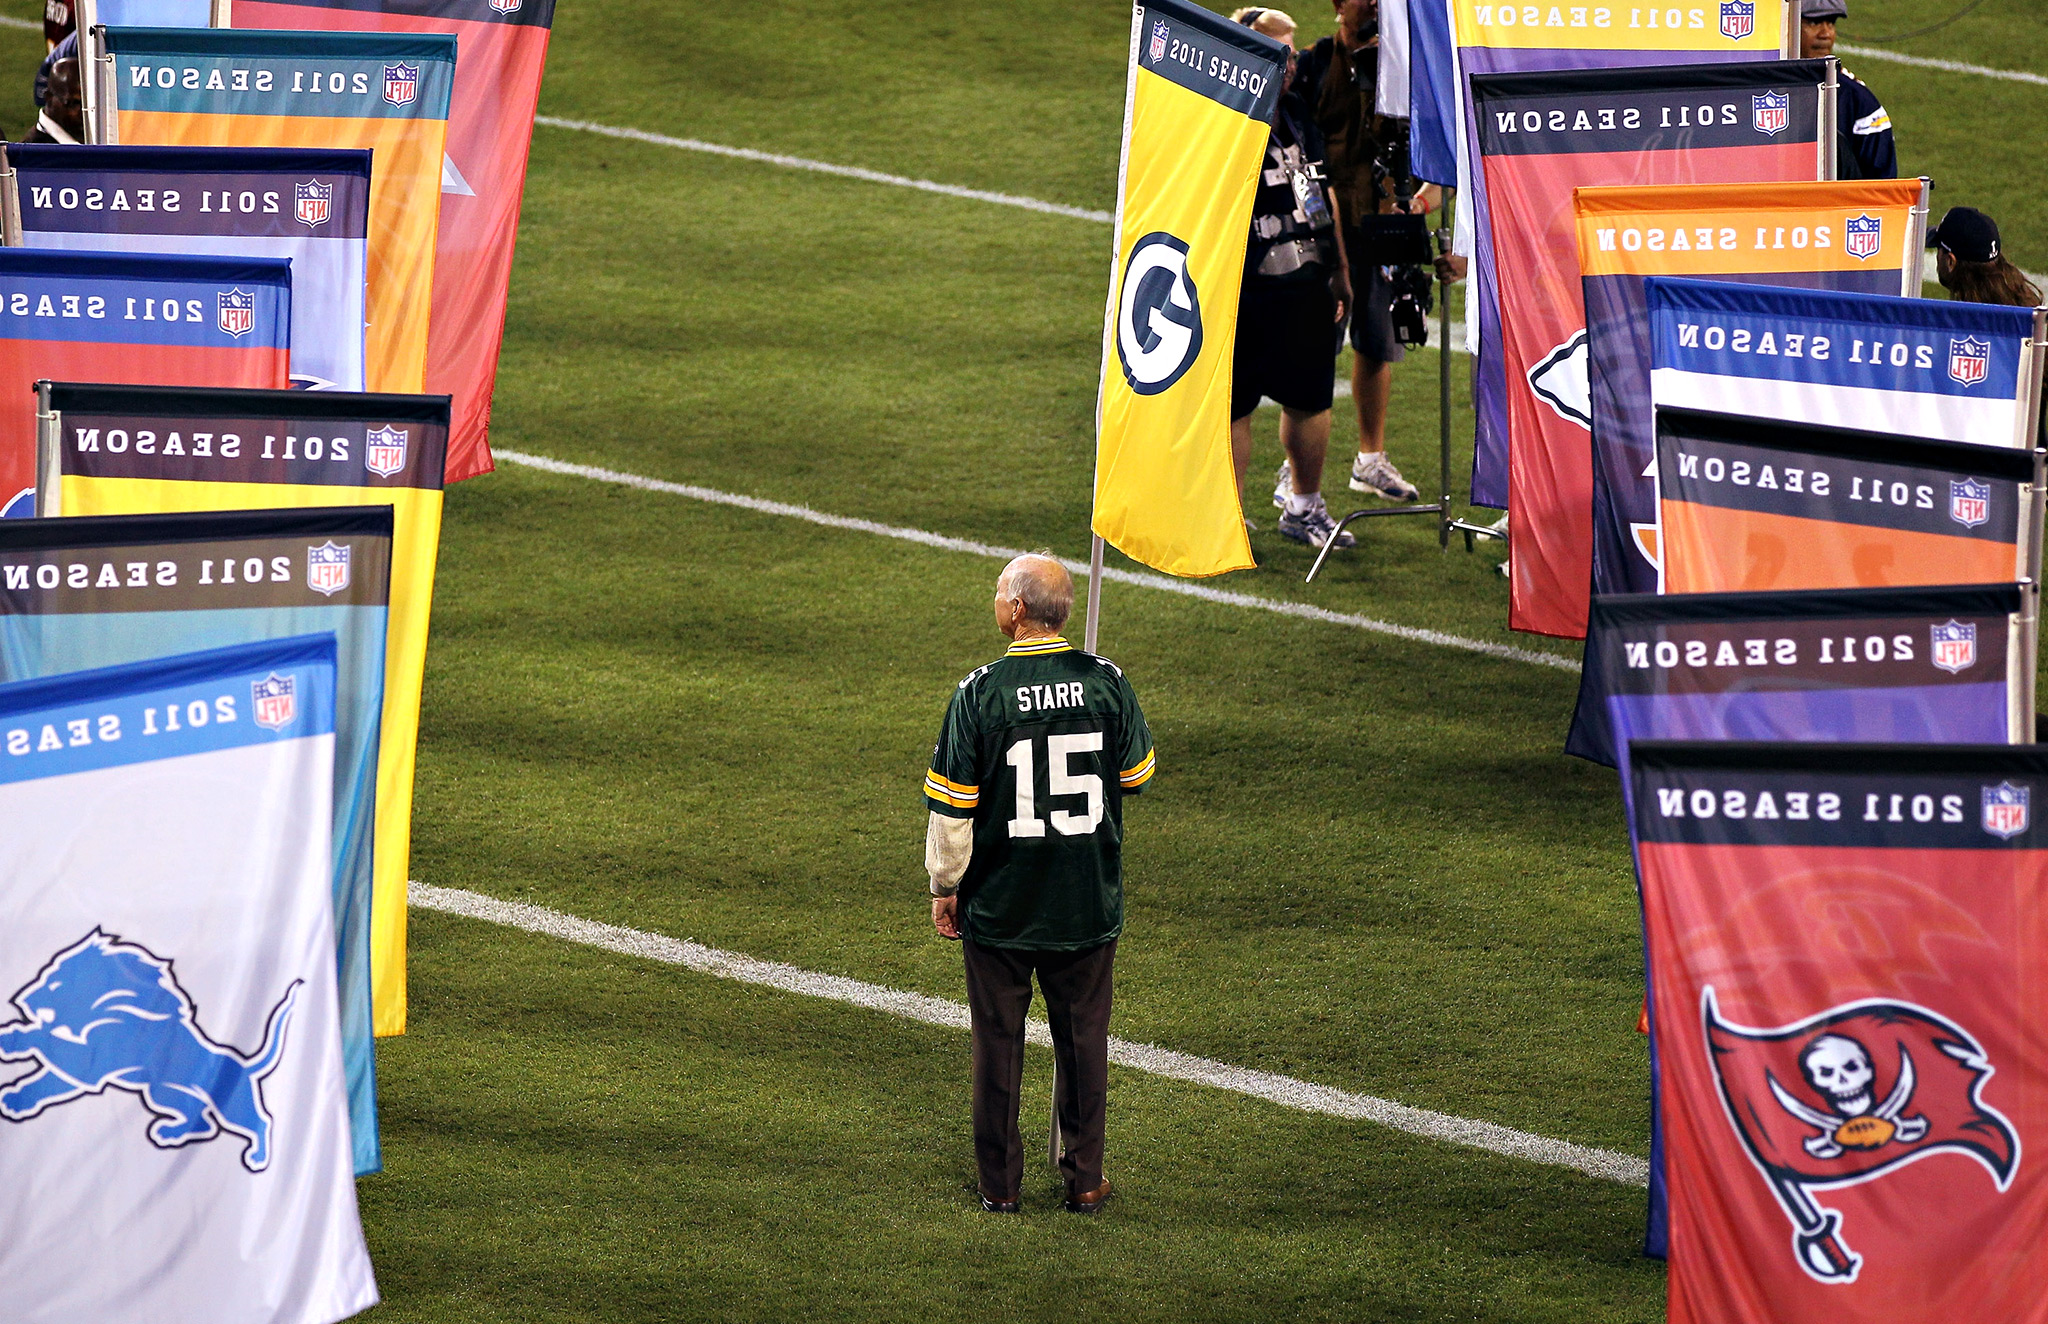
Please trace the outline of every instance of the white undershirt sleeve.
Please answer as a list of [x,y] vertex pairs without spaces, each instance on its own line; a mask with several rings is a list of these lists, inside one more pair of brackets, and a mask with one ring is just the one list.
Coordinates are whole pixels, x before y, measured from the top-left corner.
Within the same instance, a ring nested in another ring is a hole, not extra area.
[[949,896],[955,893],[970,861],[973,847],[973,820],[931,812],[929,816],[926,853],[926,866],[930,879],[930,891],[933,896]]

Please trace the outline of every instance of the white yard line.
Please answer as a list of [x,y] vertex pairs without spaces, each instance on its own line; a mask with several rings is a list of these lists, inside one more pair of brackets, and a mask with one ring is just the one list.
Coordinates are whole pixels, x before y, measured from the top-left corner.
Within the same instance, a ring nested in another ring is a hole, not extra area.
[[[1004,560],[1024,554],[1022,549],[1002,547],[925,531],[817,511],[812,508],[497,448],[492,454],[500,461],[554,473],[805,521],[821,526],[876,535],[939,549]],[[1406,640],[1578,674],[1581,663],[1570,657],[1402,625],[1313,606],[1208,587],[1200,582],[1107,567],[1104,580],[1135,585],[1214,603],[1252,609],[1366,631]],[[1085,561],[1063,561],[1073,575],[1084,580],[1089,572]]]
[[44,31],[44,24],[39,20],[26,20],[10,16],[0,15],[0,27],[40,32]]
[[[1111,1038],[1109,1056],[1113,1063],[1157,1076],[1229,1091],[1300,1111],[1374,1123],[1419,1136],[1573,1170],[1592,1177],[1637,1186],[1647,1186],[1648,1164],[1634,1156],[1559,1140],[1320,1085],[1277,1074],[1251,1070],[1150,1045]],[[439,888],[413,882],[408,896],[412,907],[448,913],[798,995],[841,1003],[958,1031],[969,1028],[969,1009],[964,1004],[763,960],[649,932],[585,920],[542,907],[499,900],[470,891]],[[1050,1030],[1044,1021],[1031,1020],[1026,1031],[1031,1043],[1050,1046]]]
[[1861,58],[2007,81],[2048,86],[2048,76],[2027,71],[2004,69],[1936,58],[1912,56],[1877,48],[1838,42],[1835,51]]

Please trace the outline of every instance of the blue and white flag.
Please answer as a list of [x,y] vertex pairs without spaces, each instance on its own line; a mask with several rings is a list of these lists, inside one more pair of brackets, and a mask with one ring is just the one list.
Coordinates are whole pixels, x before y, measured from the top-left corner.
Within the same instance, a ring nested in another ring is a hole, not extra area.
[[2041,364],[2032,347],[2035,309],[1669,278],[1650,278],[1646,283],[1652,326],[1652,399],[1655,406],[1692,408],[1760,418],[1808,421],[1897,436],[2032,449],[2037,405],[2027,383],[2040,380]]
[[0,910],[0,1184],[0,1272],[10,1324],[72,1324],[76,1321],[264,1320],[267,1324],[331,1324],[378,1301],[355,1200],[338,1011],[330,898],[335,639],[318,634],[0,686]]
[[292,261],[291,374],[294,386],[319,389],[364,390],[365,306],[371,153],[364,150],[8,145],[7,156],[15,171],[23,246],[52,249],[284,258]]
[[1457,83],[1454,73],[1455,52],[1450,11],[1446,0],[1407,0],[1410,65],[1411,170],[1421,179],[1449,188],[1458,185],[1458,144]]
[[[11,681],[268,639],[332,631],[337,641],[333,894],[344,1057],[347,1071],[355,1173],[360,1177],[382,1168],[377,1123],[371,961],[375,814],[393,515],[389,506],[0,521],[0,681]],[[172,433],[151,437],[155,445],[168,444]]]

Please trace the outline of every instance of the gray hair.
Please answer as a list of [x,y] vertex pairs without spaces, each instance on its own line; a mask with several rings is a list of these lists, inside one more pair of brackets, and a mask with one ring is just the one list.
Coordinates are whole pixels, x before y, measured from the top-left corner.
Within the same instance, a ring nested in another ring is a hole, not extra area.
[[1001,597],[1021,600],[1024,618],[1055,632],[1063,628],[1071,612],[1074,596],[1074,583],[1066,568],[1046,550],[1019,556],[1007,564],[999,577],[997,591]]

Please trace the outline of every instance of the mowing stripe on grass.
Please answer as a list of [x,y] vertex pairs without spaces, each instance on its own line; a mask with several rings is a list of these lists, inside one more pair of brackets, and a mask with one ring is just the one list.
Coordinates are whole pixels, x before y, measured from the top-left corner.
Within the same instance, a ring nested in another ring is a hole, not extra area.
[[[1549,1138],[1262,1071],[1249,1070],[1155,1046],[1111,1038],[1110,1062],[1157,1076],[1232,1092],[1305,1112],[1376,1123],[1414,1135],[1573,1170],[1592,1177],[1637,1186],[1647,1186],[1648,1163],[1630,1155]],[[412,907],[447,913],[689,969],[718,977],[854,1006],[928,1024],[962,1030],[969,1028],[969,1008],[964,1004],[759,959],[645,931],[590,921],[542,907],[500,900],[467,890],[438,888],[413,881],[408,895]],[[1028,1041],[1050,1047],[1050,1029],[1042,1019],[1027,1023]]]
[[1834,50],[1851,55],[1911,66],[2002,80],[2048,86],[2048,76],[2026,71],[1996,68],[1936,58],[1912,56],[1876,48],[1837,42]]
[[[950,551],[1007,560],[1026,553],[1022,551],[859,518],[834,515],[801,506],[497,448],[493,453],[498,460],[544,471],[796,519],[831,528],[861,532]],[[1218,589],[1157,574],[1105,568],[1104,579],[1187,596],[1214,603],[1254,609],[1386,635],[1410,641],[1575,673],[1582,668],[1577,660],[1564,656],[1393,623],[1318,607]],[[1077,579],[1087,579],[1089,566],[1083,561],[1061,561]]]

